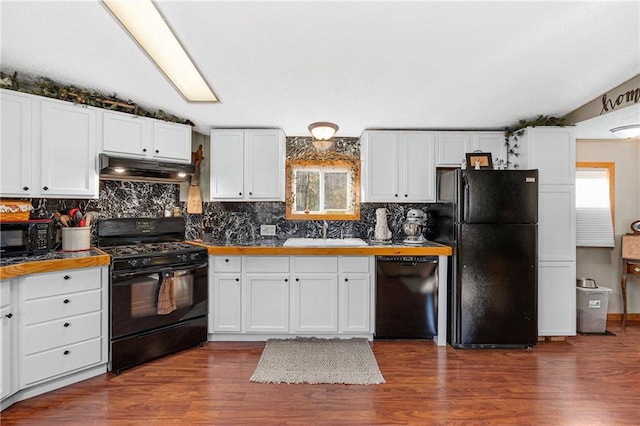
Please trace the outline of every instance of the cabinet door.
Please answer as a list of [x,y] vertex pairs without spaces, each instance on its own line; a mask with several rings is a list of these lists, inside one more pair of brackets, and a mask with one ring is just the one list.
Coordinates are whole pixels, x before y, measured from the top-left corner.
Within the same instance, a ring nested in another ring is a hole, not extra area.
[[352,274],[341,274],[339,280],[339,296],[340,304],[339,308],[340,316],[339,332],[370,332],[371,283],[370,274]]
[[539,262],[538,271],[538,336],[568,336],[576,334],[576,295],[575,282],[576,270],[574,262]]
[[506,162],[506,148],[504,134],[500,132],[481,132],[473,134],[472,143],[473,150],[478,150],[482,152],[488,152],[492,154],[492,160],[495,167],[499,160]]
[[541,185],[539,189],[538,240],[538,255],[540,261],[575,261],[576,251],[575,198],[575,187],[571,185]]
[[399,199],[400,202],[426,202],[435,201],[436,195],[435,142],[435,134],[427,132],[407,132],[402,135],[402,159],[400,163],[401,173],[401,183],[400,188],[402,188]]
[[465,160],[465,153],[473,151],[471,144],[471,137],[470,133],[454,132],[438,132],[437,149],[437,166],[460,167]]
[[2,196],[26,196],[30,195],[32,185],[31,180],[32,135],[31,131],[32,121],[31,107],[32,103],[31,97],[12,93],[2,90],[1,94],[1,123],[0,156],[0,192]]
[[16,365],[16,360],[14,354],[15,349],[17,346],[15,341],[16,337],[15,329],[17,320],[15,307],[11,296],[11,280],[0,281],[0,364],[0,399],[3,399],[14,392],[14,388]]
[[152,141],[153,145],[152,152],[152,156],[156,158],[169,160],[177,162],[191,163],[191,127],[187,125],[156,120],[153,120],[153,126]]
[[213,305],[210,313],[213,317],[213,332],[241,332],[242,295],[241,281],[240,274],[217,274],[214,276],[213,293]]
[[115,112],[105,111],[103,114],[103,151],[109,153],[123,154],[141,157],[146,157],[150,148],[150,134],[151,120],[139,116]]
[[529,163],[529,168],[535,169],[539,169],[539,185],[554,184],[558,184],[575,185],[575,139],[573,131],[567,128],[550,127],[540,128],[526,128],[527,136]]
[[249,274],[245,274],[243,279],[246,283],[245,306],[246,310],[245,323],[247,332],[266,333],[289,333],[289,308],[290,304],[289,291],[289,278],[288,274],[263,274],[257,275]]
[[211,133],[210,149],[211,153],[210,166],[210,188],[212,200],[221,199],[242,199],[244,194],[244,132],[240,130],[236,131],[221,131],[213,130]]
[[86,107],[62,102],[45,100],[41,102],[41,138],[40,142],[41,162],[41,177],[40,194],[43,196],[98,197],[98,178],[96,152],[96,110]]
[[338,303],[337,280],[336,274],[299,274],[294,279],[292,283],[293,313],[294,318],[293,325],[295,332],[338,332],[338,316],[337,307]]
[[256,200],[284,201],[284,189],[285,185],[284,178],[284,138],[281,132],[277,130],[252,130],[244,132],[246,144],[245,151],[245,179],[246,185],[245,190],[247,199]]
[[364,135],[363,142],[362,165],[364,193],[364,201],[369,202],[398,202],[400,198],[399,187],[399,152],[400,134],[396,132],[370,131]]

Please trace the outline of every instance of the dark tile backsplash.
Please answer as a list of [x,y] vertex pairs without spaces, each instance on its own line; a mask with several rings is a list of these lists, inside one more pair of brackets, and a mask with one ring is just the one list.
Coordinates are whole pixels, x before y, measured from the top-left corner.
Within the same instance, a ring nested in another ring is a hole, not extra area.
[[[190,239],[201,238],[204,231],[215,239],[224,239],[228,237],[233,240],[250,241],[261,239],[260,232],[260,224],[275,224],[277,237],[283,239],[294,236],[301,237],[316,237],[321,235],[323,221],[289,221],[285,219],[285,202],[204,202],[202,215],[189,215],[186,211],[186,203],[179,201],[180,187],[176,184],[112,181],[101,181],[98,200],[44,199],[30,199],[33,206],[32,218],[51,218],[56,211],[79,207],[86,211],[93,211],[96,218],[162,217],[166,208],[180,207],[185,218],[187,231],[185,238]],[[412,208],[418,208],[430,214],[430,204],[392,204],[362,203],[361,208],[361,219],[357,221],[328,221],[328,237],[358,237],[368,239],[373,237],[376,219],[375,210],[384,206],[388,212],[388,224],[394,239],[403,239],[402,226],[407,211]],[[95,232],[92,232],[93,241],[95,245]]]

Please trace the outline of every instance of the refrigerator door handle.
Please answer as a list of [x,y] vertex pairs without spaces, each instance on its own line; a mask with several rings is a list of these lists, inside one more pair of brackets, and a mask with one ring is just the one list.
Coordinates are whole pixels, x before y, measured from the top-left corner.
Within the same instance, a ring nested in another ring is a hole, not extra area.
[[464,222],[467,222],[468,220],[469,196],[469,187],[468,183],[467,178],[466,176],[463,176],[462,181],[463,190],[462,211],[461,217]]

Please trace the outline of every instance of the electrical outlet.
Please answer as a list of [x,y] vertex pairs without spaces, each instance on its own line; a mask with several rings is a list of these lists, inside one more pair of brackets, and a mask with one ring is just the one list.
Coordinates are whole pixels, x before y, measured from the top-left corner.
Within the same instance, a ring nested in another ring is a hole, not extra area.
[[276,234],[276,226],[274,225],[260,225],[260,235],[263,236],[275,236]]

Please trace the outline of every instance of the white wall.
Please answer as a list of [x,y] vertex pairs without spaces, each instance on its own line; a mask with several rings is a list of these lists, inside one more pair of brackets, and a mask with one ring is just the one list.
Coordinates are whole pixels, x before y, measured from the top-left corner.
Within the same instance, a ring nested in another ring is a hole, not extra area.
[[[576,146],[576,162],[615,162],[615,235],[616,245],[614,249],[602,248],[577,248],[577,256],[576,271],[578,277],[586,277],[595,279],[598,284],[613,289],[609,300],[608,313],[622,313],[622,301],[620,284],[621,278],[620,236],[631,231],[629,225],[634,221],[640,219],[640,140],[630,140],[608,139],[604,140],[584,139],[578,139]],[[627,287],[628,313],[640,313],[640,278],[628,278]]]

